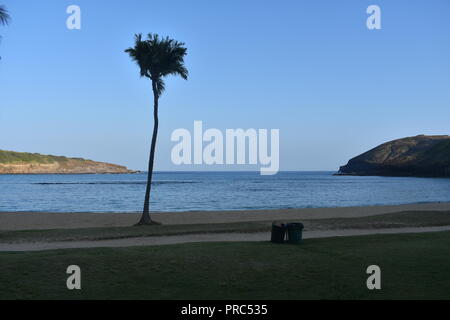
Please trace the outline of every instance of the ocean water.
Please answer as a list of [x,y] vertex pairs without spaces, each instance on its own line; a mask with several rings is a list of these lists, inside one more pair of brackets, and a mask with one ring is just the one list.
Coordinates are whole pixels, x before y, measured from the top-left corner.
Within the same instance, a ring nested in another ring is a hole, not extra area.
[[[273,176],[262,176],[257,172],[156,172],[154,176],[154,182],[151,199],[151,211],[172,211],[262,209],[383,205],[450,201],[450,179],[427,178],[332,176],[333,172],[281,172]],[[141,210],[145,193],[146,173],[133,174],[55,175],[0,175],[0,211],[100,212],[137,212]]]

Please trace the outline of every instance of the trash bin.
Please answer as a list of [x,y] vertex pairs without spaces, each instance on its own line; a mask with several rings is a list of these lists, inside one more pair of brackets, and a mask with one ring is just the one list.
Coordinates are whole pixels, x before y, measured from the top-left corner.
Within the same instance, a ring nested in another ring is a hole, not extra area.
[[286,232],[287,226],[284,224],[278,224],[274,222],[272,225],[271,242],[276,243],[283,243],[285,242]]
[[288,238],[287,242],[293,244],[298,244],[302,242],[302,230],[304,229],[304,225],[301,223],[289,223],[287,226],[287,230]]

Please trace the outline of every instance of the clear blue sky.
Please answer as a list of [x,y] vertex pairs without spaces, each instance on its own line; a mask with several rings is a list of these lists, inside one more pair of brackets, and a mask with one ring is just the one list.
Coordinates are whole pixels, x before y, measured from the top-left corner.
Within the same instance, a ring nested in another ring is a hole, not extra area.
[[[187,65],[190,72],[189,80],[168,79],[166,92],[160,102],[160,128],[156,164],[156,170],[191,169],[172,165],[170,159],[170,133],[177,128],[192,128],[194,120],[203,120],[205,128],[280,128],[280,165],[282,170],[335,170],[350,158],[387,140],[420,134],[449,134],[450,112],[450,1],[376,0],[309,1],[295,0],[217,0],[213,1],[89,0],[0,0],[10,11],[12,22],[8,27],[0,27],[0,149],[83,157],[122,164],[134,169],[146,169],[152,126],[151,87],[149,81],[139,78],[138,70],[123,50],[132,45],[134,33],[155,32],[185,42],[188,48]],[[66,8],[72,4],[80,5],[82,13],[82,30],[66,29]],[[368,30],[366,8],[372,4],[380,5],[382,15],[382,30]]]

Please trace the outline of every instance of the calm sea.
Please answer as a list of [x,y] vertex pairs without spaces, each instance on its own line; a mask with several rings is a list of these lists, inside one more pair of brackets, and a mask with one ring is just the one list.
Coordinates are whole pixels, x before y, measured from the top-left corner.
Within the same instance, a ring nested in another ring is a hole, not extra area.
[[[154,177],[151,205],[151,211],[173,211],[294,208],[380,205],[450,201],[450,179],[386,177],[367,177],[333,176],[333,172],[281,172],[273,176],[262,176],[257,172],[157,172]],[[141,210],[145,189],[146,173],[137,174],[93,175],[0,175],[0,211],[40,211],[63,212],[136,212]]]

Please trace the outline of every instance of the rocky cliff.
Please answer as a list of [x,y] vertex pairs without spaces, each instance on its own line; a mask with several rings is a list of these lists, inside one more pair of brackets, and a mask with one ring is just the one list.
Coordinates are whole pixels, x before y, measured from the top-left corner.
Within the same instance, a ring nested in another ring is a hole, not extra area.
[[136,171],[128,170],[126,167],[114,164],[93,161],[80,158],[69,158],[61,156],[42,155],[35,153],[26,153],[0,150],[0,174],[79,174],[110,173],[132,173]]
[[430,177],[450,177],[450,136],[430,136],[420,135],[413,137],[409,137],[392,141],[385,143],[350,160],[347,165],[341,167],[337,175],[366,175],[389,176],[407,176]]

